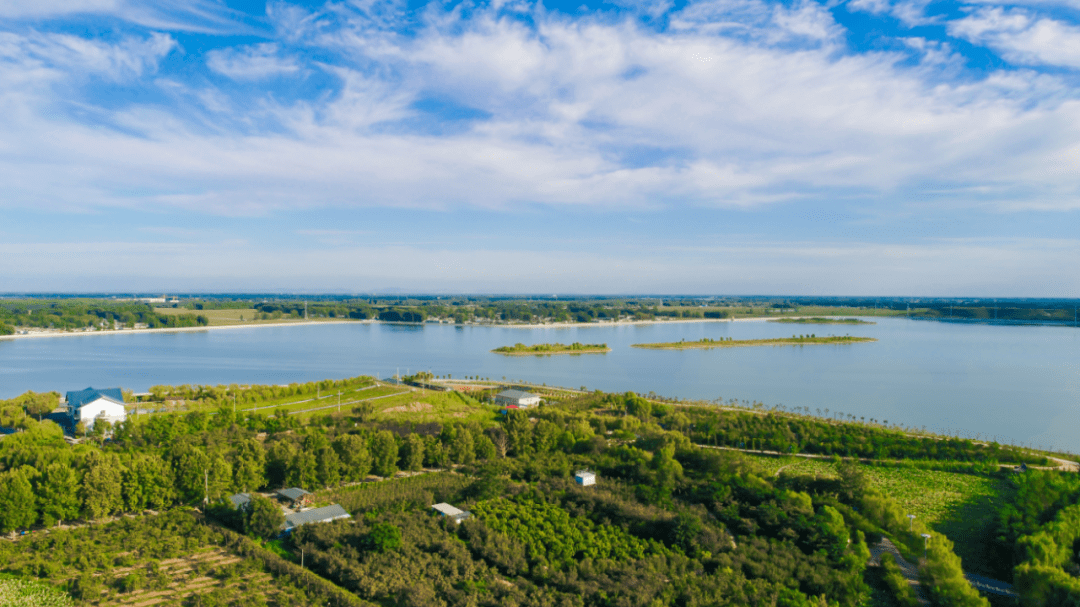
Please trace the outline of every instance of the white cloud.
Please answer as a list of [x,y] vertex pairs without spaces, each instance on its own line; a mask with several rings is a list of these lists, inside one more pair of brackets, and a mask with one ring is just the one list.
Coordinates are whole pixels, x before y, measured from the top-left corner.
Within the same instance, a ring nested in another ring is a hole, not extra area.
[[[675,208],[688,204],[743,207],[806,199],[859,201],[869,205],[904,205],[909,199],[933,197],[937,204],[1065,210],[1080,208],[1080,175],[1070,163],[1080,139],[1080,103],[1060,78],[1007,71],[981,80],[949,81],[942,70],[955,70],[948,47],[923,44],[925,60],[908,66],[906,54],[844,52],[836,26],[825,10],[812,2],[783,8],[755,0],[727,0],[691,6],[672,18],[680,28],[665,33],[639,27],[631,20],[607,21],[535,13],[535,28],[492,11],[429,18],[414,38],[385,30],[366,13],[290,15],[311,27],[302,42],[328,60],[320,69],[337,77],[337,89],[299,101],[278,100],[275,89],[240,99],[199,80],[146,79],[154,64],[108,58],[124,55],[124,43],[15,36],[0,40],[0,83],[29,82],[0,94],[0,145],[16,151],[0,160],[0,182],[11,185],[0,206],[178,208],[205,213],[259,214],[286,208],[333,207],[515,208],[528,204]],[[79,80],[76,65],[89,65],[108,73],[143,74],[146,88],[175,100],[174,105],[129,103],[114,111],[92,106],[94,124],[56,110],[61,84]],[[209,66],[232,77],[253,79],[300,70],[284,41],[211,53]],[[451,121],[416,110],[413,103],[426,98],[477,110],[489,118]],[[158,57],[172,46],[171,38],[144,38],[143,56]],[[746,27],[740,35],[725,35],[731,23]]]
[[985,45],[999,52],[1006,59],[1012,62],[1025,65],[1047,65],[1080,68],[1080,27],[1050,18],[1041,18],[1021,9],[1004,9],[997,7],[977,11],[967,17],[949,23],[949,34],[977,44]]
[[301,69],[295,58],[282,56],[277,44],[270,43],[210,51],[207,56],[207,64],[213,71],[237,80],[256,80],[270,77],[296,73]]
[[260,29],[260,25],[237,11],[230,9],[220,0],[0,0],[0,18],[19,20],[38,20],[91,15],[115,17],[134,24],[157,29],[219,34],[232,33],[254,33]]

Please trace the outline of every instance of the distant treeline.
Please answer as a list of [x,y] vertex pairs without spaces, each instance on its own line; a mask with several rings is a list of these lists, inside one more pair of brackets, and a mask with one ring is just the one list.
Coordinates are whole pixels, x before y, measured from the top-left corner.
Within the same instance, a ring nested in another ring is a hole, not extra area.
[[144,324],[151,328],[166,328],[204,326],[208,324],[208,319],[201,315],[166,315],[156,313],[153,307],[147,303],[124,301],[70,299],[62,300],[49,300],[22,299],[18,300],[0,300],[0,335],[14,333],[14,327],[66,329],[77,329],[91,327],[112,329],[117,326],[121,328],[132,328],[137,324]]

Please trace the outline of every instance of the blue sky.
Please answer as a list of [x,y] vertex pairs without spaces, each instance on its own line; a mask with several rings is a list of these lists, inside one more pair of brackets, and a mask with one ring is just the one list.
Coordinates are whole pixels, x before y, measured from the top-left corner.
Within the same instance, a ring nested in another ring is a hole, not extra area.
[[927,0],[607,2],[267,2],[252,0],[9,0],[0,11],[0,291],[377,291],[527,293],[713,293],[1080,297],[1080,87],[1080,2],[1076,0]]

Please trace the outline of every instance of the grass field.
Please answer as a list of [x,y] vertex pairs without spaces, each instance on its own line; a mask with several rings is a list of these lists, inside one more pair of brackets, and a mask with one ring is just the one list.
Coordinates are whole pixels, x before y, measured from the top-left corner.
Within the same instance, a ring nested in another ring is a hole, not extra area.
[[[955,552],[960,556],[966,571],[1008,580],[1009,571],[1001,565],[1009,559],[997,554],[993,539],[996,512],[1002,500],[1007,500],[1008,482],[1004,479],[966,474],[900,467],[863,466],[862,469],[870,484],[896,501],[906,512],[914,515],[934,530],[947,536],[955,543]],[[750,456],[754,462],[769,474],[774,475],[779,471],[785,474],[806,475],[828,478],[838,477],[832,460],[785,457]]]
[[[194,310],[183,308],[167,308],[155,308],[155,312],[165,315],[180,316],[178,315],[205,316],[209,321],[209,326],[220,326],[262,324],[289,323],[305,322],[305,319],[286,316],[278,318],[261,318],[262,314],[259,310],[251,309]],[[322,321],[346,321],[349,319],[339,318],[330,319],[326,318],[312,318],[307,322]]]

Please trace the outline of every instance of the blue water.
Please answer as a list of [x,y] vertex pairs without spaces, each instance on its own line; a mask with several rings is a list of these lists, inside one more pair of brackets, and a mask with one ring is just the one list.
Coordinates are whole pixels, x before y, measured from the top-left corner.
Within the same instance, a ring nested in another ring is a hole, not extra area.
[[[527,329],[438,325],[341,324],[243,328],[216,331],[85,336],[0,341],[0,399],[24,392],[120,386],[138,391],[160,384],[285,383],[424,370],[461,377],[469,375],[611,391],[631,391],[695,399],[735,399],[848,414],[949,433],[1080,452],[1080,329],[1061,327],[964,325],[898,319],[878,319],[876,326],[796,325],[759,322],[721,322]],[[787,336],[798,333],[863,335],[878,338],[879,342],[838,346],[766,347],[706,350],[656,351],[629,348],[630,344],[710,337],[757,338]],[[506,357],[489,352],[495,347],[517,343],[557,342],[607,343],[613,351],[605,355]]]

